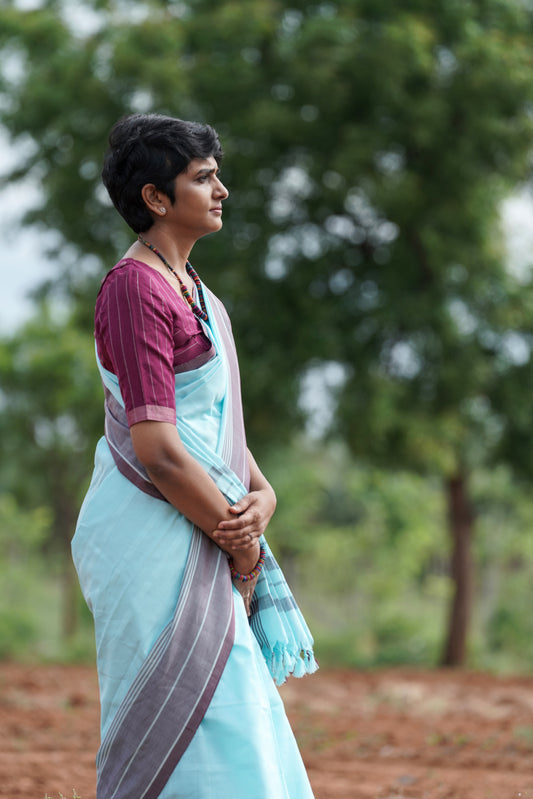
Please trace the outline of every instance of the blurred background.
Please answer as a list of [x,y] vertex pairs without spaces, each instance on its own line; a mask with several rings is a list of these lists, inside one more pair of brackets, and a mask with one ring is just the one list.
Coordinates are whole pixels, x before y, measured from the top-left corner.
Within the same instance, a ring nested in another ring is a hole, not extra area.
[[197,244],[192,263],[231,313],[241,364],[249,445],[278,493],[278,511],[270,526],[270,540],[314,632],[320,663],[366,668],[385,664],[450,665],[504,672],[525,672],[533,668],[533,621],[528,599],[533,580],[533,205],[531,197],[533,142],[533,4],[528,0],[344,0],[325,2],[274,0],[5,0],[0,3],[0,442],[0,659],[88,661],[93,657],[93,631],[70,559],[70,541],[91,470],[94,447],[103,429],[103,397],[94,360],[92,321],[97,285],[133,239],[105,195],[99,176],[109,128],[125,112],[159,112],[214,125],[226,151],[221,175],[230,192],[222,232]]

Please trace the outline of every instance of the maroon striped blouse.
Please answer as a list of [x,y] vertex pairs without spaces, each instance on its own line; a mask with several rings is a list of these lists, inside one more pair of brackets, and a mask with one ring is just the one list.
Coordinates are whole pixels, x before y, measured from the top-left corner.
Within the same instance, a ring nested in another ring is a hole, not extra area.
[[98,355],[103,366],[117,376],[124,401],[129,425],[146,420],[176,423],[175,392],[175,373],[195,368],[208,360],[214,353],[213,345],[189,307],[161,274],[142,262],[128,258],[119,262],[105,277],[97,297],[95,315],[95,333]]

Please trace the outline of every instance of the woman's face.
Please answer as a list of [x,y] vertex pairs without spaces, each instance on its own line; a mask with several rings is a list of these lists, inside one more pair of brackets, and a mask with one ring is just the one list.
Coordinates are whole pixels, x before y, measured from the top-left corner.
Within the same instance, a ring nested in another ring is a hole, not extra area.
[[197,158],[192,160],[185,171],[177,176],[175,182],[175,200],[174,205],[168,208],[164,223],[171,224],[178,235],[196,239],[209,233],[219,230],[222,226],[222,201],[228,197],[228,191],[218,177],[219,170],[215,157],[211,156],[205,160]]

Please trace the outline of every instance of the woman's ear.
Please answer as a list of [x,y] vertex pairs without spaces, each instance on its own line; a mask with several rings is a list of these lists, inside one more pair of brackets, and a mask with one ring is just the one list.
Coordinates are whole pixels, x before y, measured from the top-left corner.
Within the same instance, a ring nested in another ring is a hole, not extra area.
[[145,184],[141,190],[141,195],[148,210],[155,218],[160,217],[165,215],[167,211],[167,206],[169,202],[169,198],[157,189],[154,184]]

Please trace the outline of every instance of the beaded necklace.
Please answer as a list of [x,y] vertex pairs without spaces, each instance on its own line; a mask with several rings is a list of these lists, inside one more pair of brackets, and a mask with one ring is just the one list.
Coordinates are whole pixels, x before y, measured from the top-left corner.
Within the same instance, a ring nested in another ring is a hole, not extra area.
[[189,262],[186,263],[186,271],[195,283],[201,308],[196,304],[187,288],[175,270],[156,247],[147,241],[138,234],[138,241],[144,245],[157,255],[170,272],[175,276],[179,283],[182,295],[191,308],[196,317],[205,322],[208,322],[208,317],[201,282],[199,277]]

